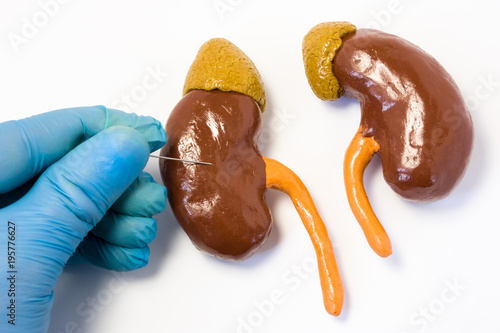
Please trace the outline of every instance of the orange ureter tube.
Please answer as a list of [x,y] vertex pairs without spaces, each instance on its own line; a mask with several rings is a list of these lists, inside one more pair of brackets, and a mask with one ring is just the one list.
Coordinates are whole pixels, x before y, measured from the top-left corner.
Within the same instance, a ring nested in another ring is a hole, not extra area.
[[266,165],[266,187],[279,190],[289,195],[312,241],[317,257],[320,280],[325,308],[331,315],[338,316],[342,309],[344,297],[344,293],[343,284],[339,273],[332,246],[327,230],[322,220],[306,187],[297,175],[291,170],[279,162],[275,160],[263,157]]
[[352,211],[360,225],[371,248],[381,257],[386,257],[392,254],[392,248],[390,240],[386,232],[373,211],[365,191],[363,181],[364,171],[374,155],[380,148],[378,144],[373,137],[363,137],[363,131],[361,126],[347,149],[344,161],[344,179],[347,196]]

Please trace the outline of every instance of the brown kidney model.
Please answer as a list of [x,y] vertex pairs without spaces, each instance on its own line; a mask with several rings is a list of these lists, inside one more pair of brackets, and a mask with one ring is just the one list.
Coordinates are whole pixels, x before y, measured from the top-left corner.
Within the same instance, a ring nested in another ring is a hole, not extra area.
[[172,111],[167,122],[168,143],[160,154],[167,156],[180,156],[198,160],[212,162],[213,166],[162,162],[162,174],[168,189],[170,203],[178,220],[186,231],[195,245],[201,250],[219,258],[242,260],[252,255],[267,238],[271,230],[272,220],[269,210],[264,200],[264,192],[266,188],[265,164],[256,147],[256,143],[261,125],[260,111],[257,104],[251,97],[235,92],[192,90],[185,95]]
[[183,97],[171,112],[166,125],[167,143],[161,150],[161,155],[190,160],[209,162],[211,166],[160,160],[160,170],[163,181],[168,190],[169,203],[177,220],[197,248],[217,258],[229,260],[243,260],[255,253],[268,237],[272,226],[272,218],[265,201],[266,188],[274,188],[287,193],[292,200],[312,241],[318,260],[318,267],[325,308],[332,315],[339,315],[342,308],[344,295],[342,283],[326,228],[316,209],[309,193],[299,178],[289,169],[277,161],[262,156],[258,150],[257,141],[262,125],[261,113],[266,105],[265,93],[260,75],[251,60],[239,49],[226,39],[211,39],[201,47],[187,75]]
[[303,52],[306,75],[315,94],[323,100],[333,100],[345,95],[360,101],[362,114],[359,129],[347,150],[344,165],[344,175],[346,190],[351,208],[361,226],[370,245],[377,254],[384,257],[392,253],[389,237],[373,212],[363,187],[363,172],[375,153],[381,156],[384,178],[394,191],[404,198],[419,202],[431,202],[447,196],[463,177],[469,161],[473,144],[473,127],[471,117],[457,86],[451,77],[435,59],[415,45],[399,37],[372,29],[358,29],[348,22],[329,22],[317,25],[304,37]]

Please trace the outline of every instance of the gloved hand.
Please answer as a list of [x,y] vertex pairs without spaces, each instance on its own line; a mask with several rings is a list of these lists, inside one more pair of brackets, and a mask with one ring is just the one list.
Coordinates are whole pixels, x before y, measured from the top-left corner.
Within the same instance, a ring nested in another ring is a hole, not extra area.
[[70,258],[76,261],[86,261],[101,267],[120,271],[136,269],[147,265],[149,253],[148,244],[156,237],[156,221],[150,217],[164,210],[166,203],[166,188],[155,183],[151,176],[142,171],[147,162],[149,153],[162,147],[167,140],[160,122],[150,117],[143,117],[99,106],[59,110],[16,121],[0,123],[0,332],[48,332],[54,288],[63,268]]

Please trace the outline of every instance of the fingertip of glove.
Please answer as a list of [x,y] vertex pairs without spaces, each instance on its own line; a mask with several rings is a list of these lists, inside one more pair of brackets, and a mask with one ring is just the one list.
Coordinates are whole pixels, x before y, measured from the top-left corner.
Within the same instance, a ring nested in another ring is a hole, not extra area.
[[112,208],[117,212],[134,216],[150,217],[160,213],[166,209],[167,193],[166,187],[157,183],[150,174],[143,172],[138,177],[125,192],[115,203]]
[[151,182],[148,187],[149,191],[149,197],[144,197],[142,201],[144,202],[143,213],[147,216],[153,216],[158,214],[162,212],[166,209],[167,197],[167,191],[166,187],[155,182]]
[[167,140],[166,133],[160,121],[152,117],[148,116],[140,116],[136,122],[135,129],[142,133],[148,142],[149,146],[151,152],[155,151],[161,148],[166,144]]
[[130,255],[130,265],[126,266],[124,266],[124,269],[130,271],[142,268],[146,266],[149,262],[150,250],[148,246],[142,248],[134,249],[133,250],[134,253]]
[[[119,110],[108,108],[109,116],[108,126],[114,126],[122,124],[126,124],[142,133],[148,142],[150,150],[150,152],[156,151],[165,145],[167,140],[165,131],[160,121],[150,116],[139,116],[133,113],[126,113]],[[129,121],[117,120],[122,117],[131,118],[127,120]]]
[[150,250],[148,246],[141,248],[121,248],[122,254],[116,257],[122,257],[122,260],[111,262],[102,262],[98,263],[94,262],[92,263],[96,265],[108,269],[116,271],[121,271],[123,272],[136,270],[145,267],[149,262]]
[[155,199],[151,201],[150,205],[149,210],[152,216],[158,214],[162,212],[166,209],[167,196],[167,190],[165,186],[155,183],[154,184],[154,196],[153,196]]
[[157,150],[161,148],[166,144],[167,140],[166,133],[160,121],[156,120],[157,119],[151,118],[154,120],[154,124],[155,126],[153,131],[152,129],[150,134],[149,132],[147,136],[150,147],[150,151],[152,152]]

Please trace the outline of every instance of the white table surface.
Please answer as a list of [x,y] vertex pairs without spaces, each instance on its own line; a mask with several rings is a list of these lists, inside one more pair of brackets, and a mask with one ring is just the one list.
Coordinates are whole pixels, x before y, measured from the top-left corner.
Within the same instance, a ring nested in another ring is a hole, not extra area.
[[[269,106],[263,117],[266,136],[260,139],[262,154],[279,160],[294,170],[307,185],[329,230],[345,288],[345,303],[341,317],[331,317],[324,311],[312,245],[290,200],[284,194],[270,190],[267,197],[274,219],[274,230],[264,247],[248,261],[237,263],[219,261],[197,251],[173,217],[170,208],[158,216],[158,236],[151,246],[150,264],[144,269],[119,275],[87,265],[66,269],[57,285],[50,332],[112,333],[117,332],[394,332],[500,332],[500,269],[499,176],[500,72],[499,3],[487,0],[465,1],[394,0],[382,1],[265,1],[261,0],[133,1],[26,0],[17,2],[0,0],[0,121],[17,119],[64,107],[102,104],[165,120],[179,99],[186,73],[199,47],[211,37],[226,37],[242,49],[255,63],[265,82]],[[397,197],[383,180],[380,159],[374,158],[365,175],[367,191],[373,207],[392,239],[394,255],[382,260],[371,251],[347,204],[342,177],[342,163],[345,150],[359,125],[359,103],[344,98],[336,102],[321,102],[311,91],[305,78],[301,53],[302,38],[317,22],[347,20],[360,27],[374,27],[409,39],[437,58],[455,79],[469,105],[477,133],[471,162],[465,178],[450,196],[433,204],[412,204]],[[146,169],[160,182],[157,160],[150,161]]]

